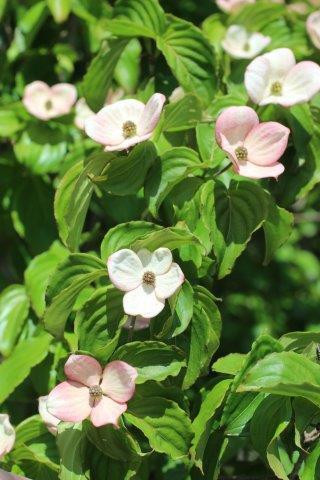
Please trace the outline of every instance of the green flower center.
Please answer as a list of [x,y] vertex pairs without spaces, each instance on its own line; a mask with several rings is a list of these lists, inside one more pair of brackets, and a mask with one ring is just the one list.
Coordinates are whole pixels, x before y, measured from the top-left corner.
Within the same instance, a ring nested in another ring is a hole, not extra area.
[[135,123],[131,121],[126,121],[123,125],[122,127],[123,133],[124,138],[130,138],[136,135],[137,133],[137,127]]
[[53,108],[53,104],[51,100],[47,100],[45,104],[45,108],[48,110],[51,110]]
[[282,91],[282,85],[278,80],[271,85],[271,94],[274,95],[281,95]]
[[246,148],[242,146],[240,146],[235,149],[235,153],[237,160],[242,161],[243,161],[247,160],[248,154],[248,152]]
[[91,386],[89,389],[89,393],[91,398],[96,399],[100,399],[102,397],[103,393],[101,387],[98,385],[94,385],[96,386]]
[[143,278],[143,283],[144,283],[148,285],[154,285],[155,281],[155,274],[152,272],[148,271],[144,273]]

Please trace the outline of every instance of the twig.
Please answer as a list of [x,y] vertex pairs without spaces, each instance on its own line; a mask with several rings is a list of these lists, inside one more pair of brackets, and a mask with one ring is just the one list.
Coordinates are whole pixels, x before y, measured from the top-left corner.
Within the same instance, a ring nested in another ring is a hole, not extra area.
[[136,320],[136,316],[129,316],[128,319],[130,319],[129,329],[128,334],[128,342],[131,342],[133,337],[134,328]]

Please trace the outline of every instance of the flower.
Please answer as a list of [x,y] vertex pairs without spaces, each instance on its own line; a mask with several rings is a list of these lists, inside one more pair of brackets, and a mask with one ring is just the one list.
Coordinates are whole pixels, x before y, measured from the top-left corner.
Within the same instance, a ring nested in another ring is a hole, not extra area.
[[15,432],[10,422],[9,417],[7,414],[0,414],[0,459],[6,454],[10,452],[12,449],[15,442]]
[[114,424],[117,428],[119,417],[126,411],[127,406],[126,402],[132,398],[135,388],[135,380],[137,376],[137,370],[123,361],[113,361],[106,366],[103,371],[99,363],[92,357],[85,355],[71,355],[65,365],[64,369],[67,380],[57,385],[50,393],[47,398],[46,406],[48,413],[63,421],[76,422],[80,422],[89,417],[94,426],[98,427],[107,424]]
[[244,106],[226,108],[219,116],[216,123],[216,139],[218,144],[228,155],[233,164],[235,171],[240,175],[251,178],[255,178],[278,177],[284,170],[284,166],[278,161],[284,152],[287,146],[290,130],[286,127],[276,122],[270,122],[260,123],[257,114],[251,107]]
[[222,45],[225,51],[235,58],[252,58],[259,54],[271,41],[270,37],[265,36],[260,33],[251,33],[246,30],[243,26],[237,25],[233,25],[228,28],[225,38],[222,42]]
[[168,100],[169,100],[170,103],[174,103],[180,101],[185,96],[185,92],[183,88],[181,86],[177,86],[172,92]]
[[309,15],[307,19],[306,26],[308,34],[313,43],[316,48],[320,49],[320,11],[316,11]]
[[104,151],[124,150],[151,137],[159,120],[165,99],[164,95],[156,92],[149,100],[146,105],[139,101],[134,99],[125,99],[104,107],[96,114],[89,117],[85,122],[85,130],[88,136],[97,142],[105,146]]
[[246,4],[251,4],[255,3],[255,0],[216,0],[216,2],[219,8],[225,12],[229,13],[234,12],[238,10],[243,6]]
[[38,407],[39,413],[42,419],[50,432],[54,435],[56,435],[58,430],[57,427],[60,422],[60,420],[49,413],[47,407],[47,400],[48,396],[40,396],[38,400]]
[[63,83],[57,84],[51,87],[41,81],[35,81],[25,87],[24,93],[22,101],[29,113],[42,120],[46,120],[68,114],[76,100],[77,96],[76,88],[72,85],[67,83]]
[[184,275],[179,266],[173,262],[171,251],[167,248],[159,248],[152,253],[146,249],[140,250],[136,253],[129,249],[122,249],[111,255],[108,260],[107,264],[110,280],[119,289],[126,292],[123,298],[123,306],[126,314],[135,316],[140,315],[146,318],[150,318],[154,317],[160,313],[164,307],[166,299],[173,295],[177,289],[181,286],[184,281]]
[[30,480],[30,479],[13,474],[8,472],[1,469],[0,470],[0,480]]
[[94,113],[87,104],[84,98],[80,98],[77,102],[75,106],[75,118],[74,120],[75,124],[79,129],[84,130],[85,122],[85,120],[94,114]]
[[[135,322],[133,330],[137,331],[148,328],[150,325],[150,318],[145,318],[139,315],[138,315],[135,320]],[[124,328],[129,329],[130,329],[131,320],[129,317],[127,321],[124,325]]]
[[248,66],[245,73],[245,85],[248,93],[252,101],[260,105],[266,105],[271,103],[278,104],[287,107],[310,100],[320,89],[320,67],[316,63],[309,61],[303,61],[296,64],[295,58],[293,52],[287,48],[279,48],[256,58]]

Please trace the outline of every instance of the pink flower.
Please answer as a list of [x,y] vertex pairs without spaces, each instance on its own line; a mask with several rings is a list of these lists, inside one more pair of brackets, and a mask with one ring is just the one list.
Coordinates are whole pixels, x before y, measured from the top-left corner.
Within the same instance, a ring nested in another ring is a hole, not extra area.
[[246,4],[251,4],[255,3],[255,0],[216,0],[216,2],[219,8],[224,11],[228,13],[232,13],[238,10],[243,6]]
[[163,309],[165,305],[165,300],[174,294],[184,281],[184,275],[179,266],[173,262],[171,251],[167,248],[159,248],[152,253],[146,249],[142,249],[136,253],[129,249],[122,249],[116,252],[109,257],[107,264],[110,279],[113,284],[122,291],[126,292],[123,298],[123,306],[126,314],[135,316],[138,315],[148,318],[152,318],[159,314]]
[[49,413],[47,407],[47,402],[48,396],[40,396],[38,400],[38,407],[39,413],[42,419],[50,432],[54,435],[56,435],[58,430],[58,426],[60,422],[60,420]]
[[244,106],[226,108],[219,116],[216,123],[216,139],[218,144],[228,155],[233,164],[235,171],[240,175],[251,178],[255,178],[278,177],[284,170],[284,166],[278,161],[286,149],[290,132],[288,128],[276,122],[259,123],[258,117],[256,113],[251,107]]
[[93,115],[94,113],[87,104],[84,98],[80,98],[77,102],[75,106],[75,115],[74,122],[77,127],[82,130],[84,130],[85,123],[86,119]]
[[[0,459],[5,455],[11,451],[14,445],[15,441],[15,432],[10,422],[9,417],[7,414],[0,414]],[[1,480],[1,476],[0,479]]]
[[0,480],[30,480],[30,479],[13,474],[8,472],[1,469],[0,470]]
[[256,58],[248,65],[245,75],[245,85],[248,93],[252,101],[260,105],[265,105],[273,103],[288,107],[300,103],[309,101],[320,89],[320,67],[316,63],[309,61],[303,61],[296,64],[295,58],[293,52],[287,48],[279,48]]
[[[139,315],[138,315],[135,320],[134,328],[133,330],[137,331],[145,329],[149,327],[150,325],[150,318],[145,318]],[[125,322],[124,328],[129,329],[130,329],[131,320],[129,317],[126,323]]]
[[57,84],[51,87],[41,81],[35,81],[25,87],[24,94],[22,101],[29,113],[43,120],[47,120],[64,115],[68,114],[76,100],[77,96],[76,88],[72,85],[67,83],[63,83]]
[[139,101],[134,99],[125,99],[104,107],[96,114],[88,118],[85,122],[85,130],[88,136],[97,142],[105,146],[104,151],[124,150],[151,137],[159,120],[165,100],[165,96],[159,93],[155,93],[149,100],[146,105]]
[[257,56],[270,42],[272,38],[265,36],[260,33],[256,32],[253,33],[246,30],[243,26],[239,25],[231,25],[228,29],[226,33],[225,37],[222,42],[222,45],[225,51],[235,58],[243,58],[248,59]]
[[47,401],[47,409],[50,414],[63,421],[76,422],[80,422],[89,417],[94,426],[98,427],[107,424],[111,424],[118,426],[119,417],[126,411],[127,406],[126,402],[132,398],[135,388],[135,380],[137,376],[137,370],[124,362],[120,361],[113,361],[106,366],[103,371],[99,363],[92,357],[85,355],[71,355],[65,365],[64,369],[67,379],[55,387],[48,396]]
[[309,36],[316,48],[320,49],[320,11],[316,11],[311,14],[308,18],[306,24],[307,31]]

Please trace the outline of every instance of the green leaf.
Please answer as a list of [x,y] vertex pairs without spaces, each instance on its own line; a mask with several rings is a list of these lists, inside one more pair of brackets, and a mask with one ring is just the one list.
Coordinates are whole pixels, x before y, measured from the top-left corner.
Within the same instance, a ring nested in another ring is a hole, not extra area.
[[320,343],[320,332],[314,331],[308,332],[290,332],[280,337],[279,341],[285,350],[293,350],[298,353],[302,353],[310,344],[315,343]]
[[193,314],[193,290],[189,282],[185,280],[178,292],[169,299],[172,315],[170,319],[170,331],[166,334],[173,338],[182,333],[187,329],[192,318]]
[[164,132],[173,132],[186,130],[195,127],[200,120],[202,116],[201,105],[199,99],[193,94],[187,94],[180,100],[176,102],[168,104],[165,108],[164,113],[164,118],[162,128]]
[[23,112],[22,110],[23,108],[20,102],[11,103],[0,108],[0,137],[10,137],[19,131],[24,128]]
[[83,424],[70,424],[62,422],[64,423],[59,424],[58,429],[57,443],[60,453],[61,458],[60,475],[60,480],[88,480],[83,463],[86,444],[86,437],[83,431]]
[[0,295],[0,353],[5,357],[10,354],[20,333],[29,311],[29,299],[27,295],[25,287],[22,285],[11,285],[3,290]]
[[251,237],[252,233],[260,227],[268,214],[268,202],[264,191],[258,184],[247,181],[238,181],[232,180],[228,189],[220,182],[214,183],[214,192],[215,206],[213,214],[214,218],[214,223],[213,234],[214,242],[213,249],[218,262],[218,277],[221,278],[229,274],[236,260],[245,248]]
[[149,380],[162,381],[171,376],[177,376],[182,368],[185,364],[184,358],[182,352],[174,346],[167,345],[161,342],[153,341],[146,341],[142,342],[136,341],[124,345],[117,349],[113,356],[113,359],[118,359],[126,362],[137,369],[138,375],[136,382],[138,384],[143,383]]
[[165,28],[166,19],[164,13],[157,0],[118,0],[116,3],[113,11],[114,17],[112,21],[108,22],[108,30],[118,36],[139,36],[148,37],[156,39],[157,35],[162,35]]
[[93,356],[101,361],[106,362],[117,346],[124,318],[122,303],[123,293],[111,286],[98,288],[77,314],[75,324],[75,332],[78,338],[78,349],[90,352]]
[[192,24],[171,15],[167,15],[168,25],[162,36],[157,38],[157,46],[164,56],[173,74],[186,92],[196,93],[202,103],[206,106],[213,98],[215,93],[216,81],[216,77],[214,67],[214,52],[209,43],[198,28]]
[[128,39],[117,39],[109,42],[108,46],[103,45],[99,53],[92,61],[83,80],[82,87],[83,94],[89,107],[95,112],[99,110],[104,106],[109,88],[110,88],[115,68],[120,57],[128,43]]
[[67,20],[70,13],[72,4],[72,0],[47,0],[48,6],[54,18],[54,20],[58,23],[62,23]]
[[268,25],[275,20],[276,20],[284,14],[284,9],[283,5],[272,3],[266,1],[253,5],[246,5],[238,12],[230,16],[228,23],[231,25],[235,24],[242,25],[248,29],[255,32],[260,31],[263,27]]
[[42,334],[41,336],[21,341],[15,348],[7,359],[3,360],[0,366],[0,376],[1,380],[0,387],[0,403],[2,403],[14,390],[17,386],[21,384],[30,373],[30,370],[36,365],[42,362],[43,359],[47,356],[50,343],[51,343],[51,336],[47,334]]
[[49,282],[49,278],[61,261],[65,260],[68,255],[68,251],[58,242],[54,242],[48,251],[41,254],[33,258],[26,270],[24,275],[25,277],[25,283],[27,292],[30,298],[31,304],[37,315],[39,318],[43,315],[45,308],[45,292]]
[[212,366],[212,370],[221,373],[233,375],[236,375],[243,366],[246,359],[246,355],[238,353],[232,353],[220,358],[215,362],[214,362]]
[[166,247],[172,250],[180,247],[184,245],[195,245],[201,247],[200,242],[196,236],[186,230],[181,229],[176,227],[168,227],[146,234],[142,237],[134,242],[132,246],[134,250],[139,250],[143,248],[148,248],[151,252],[161,247]]
[[185,412],[174,402],[161,397],[152,397],[140,398],[136,395],[129,403],[127,412],[125,414],[125,418],[138,429],[148,438],[150,445],[155,451],[169,455],[172,459],[177,459],[187,455],[189,450],[192,437],[191,423]]
[[229,436],[240,436],[244,430],[247,432],[247,426],[250,421],[256,410],[259,406],[266,396],[266,394],[262,393],[247,392],[238,396],[238,401],[236,406],[229,416],[226,425],[225,430],[225,434]]
[[140,72],[140,57],[142,50],[140,43],[137,38],[132,38],[129,42],[122,53],[116,66],[114,73],[114,77],[117,82],[127,93],[131,93],[135,92],[139,80]]
[[104,262],[106,262],[109,256],[113,253],[123,248],[130,248],[136,240],[141,238],[150,233],[161,230],[161,227],[154,224],[154,223],[142,221],[133,221],[119,224],[113,228],[111,228],[105,236],[102,242],[101,247],[101,257]]
[[288,239],[293,229],[294,218],[293,214],[282,208],[276,205],[270,194],[269,199],[269,209],[267,218],[263,225],[265,237],[266,249],[264,261],[264,265],[268,265],[276,250],[282,246]]
[[194,150],[184,147],[176,147],[164,153],[159,160],[155,163],[148,176],[145,188],[145,194],[149,203],[149,209],[154,217],[158,217],[158,210],[165,197],[168,195],[175,185],[194,172],[198,170],[201,163],[197,154]]
[[197,145],[198,145],[200,155],[203,162],[212,168],[219,166],[225,158],[225,154],[216,143],[213,124],[205,123],[198,123],[196,130]]

